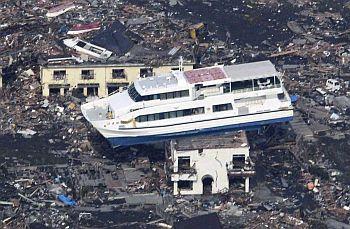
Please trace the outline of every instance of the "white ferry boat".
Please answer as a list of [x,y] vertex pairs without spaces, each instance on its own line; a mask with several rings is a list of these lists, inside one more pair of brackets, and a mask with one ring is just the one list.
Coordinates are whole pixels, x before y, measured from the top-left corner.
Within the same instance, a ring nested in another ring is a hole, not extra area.
[[165,75],[140,79],[129,86],[128,90],[112,94],[107,97],[82,105],[82,112],[85,117],[114,147],[158,141],[196,134],[216,133],[255,128],[274,123],[292,121],[293,113],[290,97],[282,84],[281,75],[270,61],[261,61],[252,63],[227,66],[216,66],[186,71],[174,71]]

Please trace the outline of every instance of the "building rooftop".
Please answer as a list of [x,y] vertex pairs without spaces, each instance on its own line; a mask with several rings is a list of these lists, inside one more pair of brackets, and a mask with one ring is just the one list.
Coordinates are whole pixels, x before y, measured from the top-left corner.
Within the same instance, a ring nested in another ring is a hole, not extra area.
[[[42,66],[42,68],[53,68],[51,69],[58,68],[88,68],[109,67],[151,67],[154,65],[150,64],[146,64],[142,62],[124,62],[108,61],[101,63],[103,62],[90,62],[88,61],[81,63],[76,62],[75,60],[71,58],[67,58],[67,59],[68,60],[64,61],[65,58],[61,58],[57,57],[57,61],[54,61],[51,62]],[[178,62],[176,61],[171,61],[167,62],[165,61],[160,65],[163,66],[178,66]],[[185,66],[190,66],[194,64],[193,62],[186,62],[182,64]],[[55,58],[50,59],[55,60]]]
[[176,140],[172,140],[172,143],[177,151],[197,150],[200,149],[213,149],[228,148],[232,148],[249,147],[246,135],[244,131],[240,131],[238,132],[230,133],[219,135],[212,135],[200,136],[192,138],[181,138]]

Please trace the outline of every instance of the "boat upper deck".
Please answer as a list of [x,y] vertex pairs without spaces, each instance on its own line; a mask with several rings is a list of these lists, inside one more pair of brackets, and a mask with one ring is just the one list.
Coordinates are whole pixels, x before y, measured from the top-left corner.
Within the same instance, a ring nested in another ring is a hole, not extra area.
[[159,93],[173,91],[177,91],[181,90],[188,89],[188,86],[183,76],[183,72],[176,71],[165,75],[144,78],[139,80],[135,82],[134,82],[136,90],[142,95],[153,94],[155,91]]
[[281,75],[275,68],[273,64],[269,61],[261,61],[250,63],[226,66],[215,66],[191,70],[183,72],[177,71],[164,75],[153,77],[149,77],[135,81],[135,87],[141,95],[147,95],[157,93],[163,93],[173,91],[188,90],[192,85],[201,84],[205,86],[218,85],[225,83],[252,80],[271,77]]

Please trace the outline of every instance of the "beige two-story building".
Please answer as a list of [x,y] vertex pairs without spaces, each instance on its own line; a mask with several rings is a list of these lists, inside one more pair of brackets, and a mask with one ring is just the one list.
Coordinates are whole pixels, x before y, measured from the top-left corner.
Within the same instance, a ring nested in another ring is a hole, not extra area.
[[[57,93],[64,95],[69,90],[70,90],[85,96],[94,95],[101,97],[107,96],[109,94],[126,86],[138,78],[143,77],[155,76],[166,73],[179,69],[179,65],[166,64],[161,66],[152,67],[141,64],[90,64],[88,65],[49,65],[41,67],[40,73],[42,88],[42,92],[44,96],[48,96],[53,93]],[[183,69],[184,71],[193,69],[193,63],[183,63]]]

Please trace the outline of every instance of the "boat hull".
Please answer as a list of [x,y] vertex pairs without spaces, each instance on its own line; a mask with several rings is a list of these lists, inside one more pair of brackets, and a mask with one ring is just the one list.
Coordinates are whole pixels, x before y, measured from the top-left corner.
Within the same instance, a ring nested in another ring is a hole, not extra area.
[[210,134],[219,134],[225,132],[237,131],[242,130],[249,130],[258,129],[264,126],[271,124],[277,123],[288,122],[292,120],[294,116],[289,116],[291,117],[286,117],[274,119],[259,121],[249,122],[222,126],[206,128],[180,132],[153,135],[143,136],[128,136],[108,137],[107,139],[113,148],[114,147],[125,146],[164,141],[183,137]]

